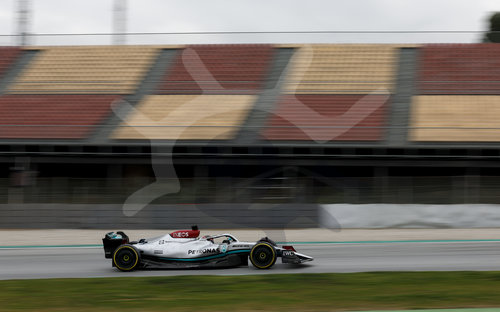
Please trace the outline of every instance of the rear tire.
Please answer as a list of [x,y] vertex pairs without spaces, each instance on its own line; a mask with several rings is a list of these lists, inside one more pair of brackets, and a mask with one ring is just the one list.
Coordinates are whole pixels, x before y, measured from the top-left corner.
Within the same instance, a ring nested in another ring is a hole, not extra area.
[[277,254],[275,248],[270,244],[266,242],[259,242],[250,250],[250,260],[254,266],[259,269],[267,269],[271,267],[275,264],[277,258]]
[[122,245],[116,249],[113,255],[113,262],[116,267],[122,271],[131,271],[135,269],[139,266],[140,262],[140,257],[139,253],[136,248],[131,245],[125,244],[127,245]]

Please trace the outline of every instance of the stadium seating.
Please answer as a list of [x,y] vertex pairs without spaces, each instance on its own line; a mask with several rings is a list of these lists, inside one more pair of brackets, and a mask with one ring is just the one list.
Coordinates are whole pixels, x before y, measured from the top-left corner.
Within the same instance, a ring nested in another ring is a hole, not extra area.
[[141,102],[136,109],[121,126],[117,128],[111,138],[116,139],[162,139],[175,140],[179,139],[188,140],[211,140],[232,139],[245,119],[255,100],[255,96],[251,95],[149,95]]
[[19,56],[21,51],[19,48],[15,47],[0,47],[0,77],[2,77],[6,71],[11,65],[15,59]]
[[496,44],[433,44],[423,46],[420,50],[417,84],[417,96],[413,96],[410,115],[410,127],[408,139],[412,141],[445,142],[500,142],[500,124],[497,120],[500,112],[500,96],[495,96],[500,94],[500,46]]
[[376,92],[384,93],[391,92],[394,88],[394,83],[398,57],[398,46],[392,45],[312,45],[301,47],[297,55],[292,59],[291,70],[288,76],[286,88],[286,93],[293,94],[364,94]]
[[418,93],[431,95],[434,94],[500,94],[500,45],[496,44],[442,44],[438,45],[426,45],[420,49],[418,84]]
[[119,97],[115,95],[4,95],[0,97],[0,138],[7,139],[82,139],[88,136],[111,112],[111,103]]
[[[395,93],[397,67],[401,45],[367,44],[350,44],[327,45],[294,45],[295,52],[290,61],[281,96],[265,107],[273,109],[267,122],[260,130],[261,137],[267,140],[352,141],[380,141],[384,139],[390,97]],[[149,46],[70,46],[66,47],[32,47],[25,49],[40,50],[0,96],[0,138],[49,139],[85,139],[111,115],[110,103],[122,95],[134,94],[162,49],[171,47]],[[265,82],[269,77],[276,46],[266,45],[193,45],[188,47],[176,46],[178,52],[170,66],[163,72],[156,88],[139,102],[135,111],[111,134],[110,139],[150,139],[225,140],[235,138],[258,99]],[[498,142],[500,138],[495,119],[500,93],[500,44],[433,44],[418,47],[416,93],[411,104],[408,142],[438,141],[443,142]],[[24,50],[16,47],[0,48],[0,79]]]
[[389,96],[394,90],[398,59],[398,46],[394,45],[311,45],[301,46],[291,61],[291,67],[284,86],[286,95],[282,95],[266,127],[262,132],[262,136],[269,140],[312,140],[321,142],[332,141],[377,141],[383,139],[387,107]]
[[428,95],[422,95],[413,97],[411,112],[409,139],[413,141],[470,142],[500,142],[500,96],[488,95],[438,95],[434,96]]
[[173,67],[166,72],[155,94],[255,94],[263,85],[272,56],[272,47],[268,45],[195,45],[189,47],[179,54],[175,60]]
[[279,102],[277,108],[262,135],[269,140],[291,140],[342,141],[350,140],[357,141],[368,141],[381,140],[384,132],[383,128],[388,97],[387,95],[284,95]]
[[35,58],[8,89],[8,94],[130,94],[134,92],[138,84],[142,79],[152,64],[159,50],[158,48],[143,46],[72,46],[68,47],[53,47],[43,48]]
[[158,87],[154,93],[142,100],[137,109],[112,135],[112,139],[124,139],[213,140],[230,139],[234,138],[246,118],[256,99],[255,94],[261,91],[271,60],[273,50],[271,46],[265,45],[194,45],[182,50],[175,58],[173,64],[166,70]]

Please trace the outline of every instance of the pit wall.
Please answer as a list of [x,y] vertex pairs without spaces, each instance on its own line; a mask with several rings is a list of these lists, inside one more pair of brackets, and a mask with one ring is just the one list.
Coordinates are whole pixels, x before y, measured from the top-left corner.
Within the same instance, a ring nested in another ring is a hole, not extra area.
[[106,229],[113,228],[136,229],[165,229],[188,228],[196,223],[200,228],[229,229],[251,228],[270,229],[301,228],[317,228],[319,206],[312,204],[283,204],[279,205],[263,204],[220,204],[148,205],[133,213],[124,209],[123,205],[103,204],[2,204],[0,208],[0,229]]

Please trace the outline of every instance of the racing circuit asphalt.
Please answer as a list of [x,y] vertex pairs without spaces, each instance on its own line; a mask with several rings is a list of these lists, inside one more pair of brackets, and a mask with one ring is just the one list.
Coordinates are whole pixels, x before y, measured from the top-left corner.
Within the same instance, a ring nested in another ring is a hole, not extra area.
[[378,271],[429,271],[500,270],[500,242],[476,241],[463,242],[459,241],[447,241],[445,242],[391,242],[369,243],[337,243],[305,244],[295,245],[297,251],[315,257],[314,261],[304,265],[298,266],[282,264],[280,258],[274,267],[269,270],[257,270],[251,266],[227,269],[183,270],[157,270],[126,272],[121,272],[111,266],[111,259],[105,259],[103,249],[98,247],[30,248],[10,248],[0,249],[0,279],[77,278],[102,277],[143,276],[202,275],[237,275],[256,274],[357,272]]

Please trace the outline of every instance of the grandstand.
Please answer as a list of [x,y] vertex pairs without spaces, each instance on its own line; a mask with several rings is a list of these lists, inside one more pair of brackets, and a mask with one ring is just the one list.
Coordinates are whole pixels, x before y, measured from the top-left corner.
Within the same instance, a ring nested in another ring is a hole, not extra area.
[[136,112],[129,117],[113,134],[114,139],[138,139],[191,140],[195,139],[204,140],[218,139],[223,140],[234,138],[238,130],[238,126],[243,122],[254,101],[255,96],[247,95],[149,95],[138,106]]
[[497,115],[500,97],[500,46],[493,44],[450,44],[448,45],[430,45],[422,47],[419,59],[418,86],[412,102],[410,141],[439,142],[498,142],[500,138],[500,130]]
[[448,44],[446,45],[430,45],[422,47],[419,60],[418,93],[424,95],[448,94],[481,95],[487,95],[500,94],[500,58],[498,57],[500,50],[500,46],[496,44]]
[[0,77],[2,77],[19,55],[21,53],[21,49],[16,47],[0,47]]
[[97,126],[111,113],[111,105],[118,97],[114,95],[44,95],[6,95],[0,96],[0,138],[7,139],[81,139],[87,137],[92,131]]
[[333,140],[348,141],[377,141],[383,139],[384,126],[387,96],[379,95],[345,95],[302,94],[294,96],[288,95],[283,96],[277,104],[277,108],[269,122],[269,126],[264,131],[263,136],[270,140],[312,140],[325,142]]
[[86,47],[78,46],[76,47],[56,47],[35,49],[38,53],[30,63],[7,89],[7,94],[129,94],[133,93],[139,82],[143,79],[147,70],[159,50],[151,47],[132,46],[120,47],[108,46]]
[[184,53],[179,53],[170,68],[165,72],[155,94],[255,94],[262,86],[272,54],[272,47],[267,45],[197,45],[186,47]]
[[[173,155],[176,171],[184,188],[177,194],[157,200],[166,203],[206,202],[359,202],[448,203],[478,202],[497,203],[500,199],[494,192],[479,192],[500,184],[499,148],[500,134],[497,120],[500,92],[500,46],[492,44],[432,45],[341,44],[321,45],[226,45],[15,47],[0,49],[0,168],[7,176],[20,170],[33,171],[46,183],[25,184],[23,202],[43,202],[122,203],[133,191],[159,177],[152,165],[157,155]],[[12,202],[12,181],[4,178],[0,202]],[[262,181],[247,182],[253,176],[260,176]],[[470,189],[474,189],[463,196],[457,189]]]
[[500,96],[486,95],[479,96],[475,95],[449,95],[431,96],[422,95],[415,96],[412,105],[412,122],[411,124],[414,129],[411,133],[410,140],[417,141],[463,142],[500,142],[500,122],[498,119],[500,112]]
[[297,56],[292,59],[290,72],[285,90],[289,93],[296,94],[352,94],[385,93],[393,91],[398,57],[398,46],[388,45],[315,45],[298,48]]

